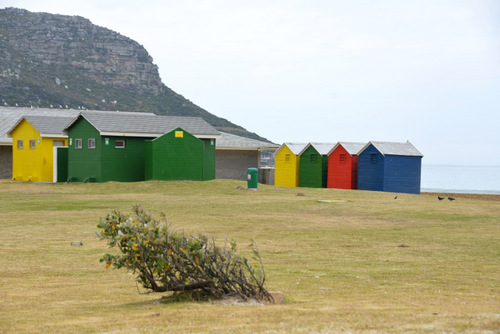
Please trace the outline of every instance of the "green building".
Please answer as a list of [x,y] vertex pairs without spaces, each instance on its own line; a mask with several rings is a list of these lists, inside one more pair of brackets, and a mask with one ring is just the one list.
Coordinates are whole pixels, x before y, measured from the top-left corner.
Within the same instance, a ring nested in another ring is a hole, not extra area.
[[191,133],[204,139],[215,139],[221,134],[202,119],[197,117],[158,116],[147,113],[119,112],[82,112],[66,129],[68,136],[68,180],[78,182],[135,181],[144,181],[146,174],[146,146],[145,142],[164,135],[179,127],[185,129]]
[[308,143],[300,153],[300,158],[299,187],[327,188],[328,158],[328,153],[334,146],[334,144],[326,143]]
[[145,142],[146,162],[146,180],[210,180],[215,179],[215,138],[200,139],[179,127],[157,138]]

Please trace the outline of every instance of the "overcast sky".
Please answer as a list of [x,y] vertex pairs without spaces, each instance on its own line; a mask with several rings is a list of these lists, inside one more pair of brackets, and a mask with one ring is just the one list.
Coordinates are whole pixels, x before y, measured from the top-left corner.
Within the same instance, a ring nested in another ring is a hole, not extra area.
[[12,6],[34,11],[83,16],[96,24],[116,31],[135,40],[146,48],[158,66],[162,80],[167,86],[215,115],[225,118],[279,144],[284,142],[391,141],[411,141],[424,155],[424,164],[500,165],[500,0],[301,0],[255,0],[251,1],[223,0],[142,0],[87,0],[83,1],[51,0],[0,0],[0,8]]

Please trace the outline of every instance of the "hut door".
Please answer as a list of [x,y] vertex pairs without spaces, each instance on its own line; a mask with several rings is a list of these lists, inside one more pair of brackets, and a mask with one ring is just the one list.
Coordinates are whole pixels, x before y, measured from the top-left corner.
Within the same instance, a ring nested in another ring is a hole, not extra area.
[[53,163],[52,161],[53,167],[53,182],[63,181],[58,178],[58,175],[65,172],[64,170],[58,170],[63,166],[58,166],[61,159],[61,158],[64,159],[64,155],[63,157],[58,156],[58,147],[64,147],[64,140],[54,140],[53,143]]

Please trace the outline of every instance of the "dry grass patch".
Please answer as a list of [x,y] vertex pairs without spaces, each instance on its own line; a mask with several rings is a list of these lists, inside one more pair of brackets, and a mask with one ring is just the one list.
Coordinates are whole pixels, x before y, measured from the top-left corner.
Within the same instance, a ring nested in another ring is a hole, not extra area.
[[[260,185],[260,191],[239,190],[247,184],[237,181],[218,180],[206,182],[164,182],[77,184],[41,184],[0,181],[0,218],[2,226],[0,254],[0,293],[2,297],[0,317],[0,332],[103,333],[218,332],[326,332],[357,331],[380,332],[497,332],[500,325],[498,293],[500,289],[500,202],[461,198],[454,201],[438,201],[435,196],[398,194],[371,192],[325,189],[285,188]],[[284,305],[219,305],[208,302],[162,303],[162,295],[138,293],[133,276],[121,271],[107,270],[98,261],[107,250],[105,243],[94,236],[99,218],[113,208],[129,212],[135,203],[157,214],[164,210],[174,229],[211,233],[222,243],[226,237],[237,240],[242,253],[249,252],[247,245],[252,238],[256,239],[264,262],[269,290],[283,291],[286,296]],[[83,246],[70,246],[71,241],[83,241]],[[318,202],[325,199],[344,202]]]

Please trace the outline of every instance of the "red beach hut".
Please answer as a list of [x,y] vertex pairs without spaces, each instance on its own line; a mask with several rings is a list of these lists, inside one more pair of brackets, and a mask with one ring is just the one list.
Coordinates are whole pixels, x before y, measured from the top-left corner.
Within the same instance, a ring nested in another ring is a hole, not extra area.
[[358,152],[367,144],[365,143],[351,142],[338,142],[330,151],[328,154],[328,165],[327,184],[327,188],[350,189],[357,189]]

